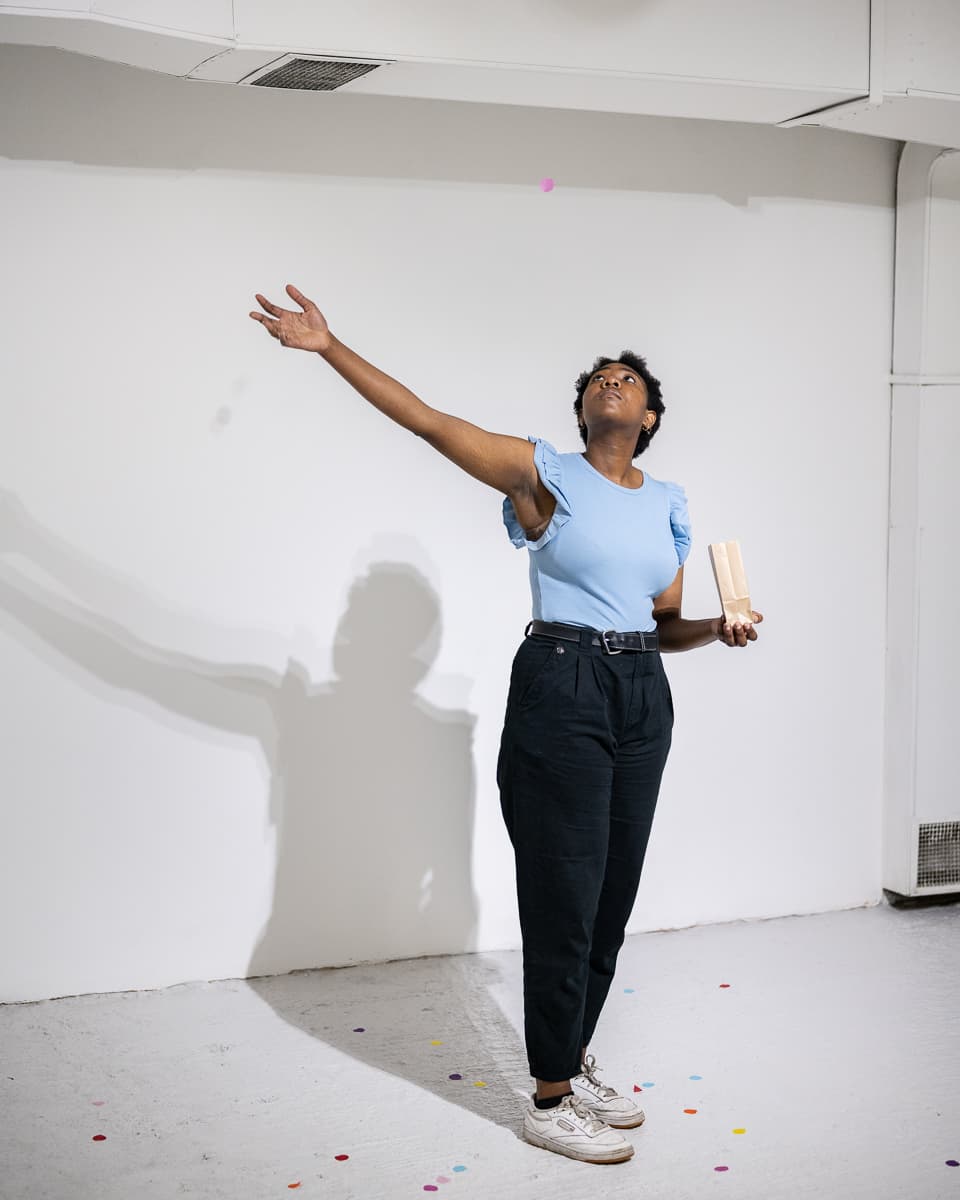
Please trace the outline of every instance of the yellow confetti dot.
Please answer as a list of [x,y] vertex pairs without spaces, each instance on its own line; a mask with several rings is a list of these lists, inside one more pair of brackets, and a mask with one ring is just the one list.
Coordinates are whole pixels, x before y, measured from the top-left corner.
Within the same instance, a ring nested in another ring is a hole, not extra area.
[[474,1086],[481,1087],[485,1087],[487,1086],[485,1082],[481,1081],[476,1081],[474,1085]]
[[735,1134],[745,1134],[747,1129],[743,1128],[736,1128],[731,1131]]
[[433,1040],[430,1044],[434,1046],[441,1045],[443,1044],[441,1040]]

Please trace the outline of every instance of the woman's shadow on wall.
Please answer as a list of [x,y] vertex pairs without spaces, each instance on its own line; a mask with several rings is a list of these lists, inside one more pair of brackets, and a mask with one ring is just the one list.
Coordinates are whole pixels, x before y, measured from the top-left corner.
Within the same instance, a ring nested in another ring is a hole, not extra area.
[[[382,1071],[390,1072],[496,1120],[515,1121],[505,1095],[526,1080],[521,1041],[488,990],[501,981],[499,966],[481,956],[447,958],[473,949],[477,915],[470,866],[475,797],[472,748],[474,717],[465,710],[438,708],[416,692],[436,659],[440,632],[440,601],[422,572],[406,561],[374,561],[353,583],[333,640],[334,680],[316,683],[303,663],[290,656],[283,674],[262,665],[225,665],[149,644],[105,611],[125,613],[133,626],[172,627],[185,618],[161,609],[137,582],[108,570],[43,527],[11,496],[0,492],[0,549],[14,549],[50,574],[84,603],[50,590],[4,561],[0,579],[0,624],[20,640],[26,627],[33,650],[87,689],[116,703],[118,696],[145,713],[183,718],[257,739],[270,766],[270,813],[277,840],[272,911],[251,951],[247,983],[282,1019]],[[497,1097],[450,1086],[448,1070],[501,1085]],[[445,1064],[430,1045],[444,1040],[457,1045],[457,1065]],[[320,964],[351,966],[351,970],[314,970]],[[387,968],[363,965],[408,958]]]

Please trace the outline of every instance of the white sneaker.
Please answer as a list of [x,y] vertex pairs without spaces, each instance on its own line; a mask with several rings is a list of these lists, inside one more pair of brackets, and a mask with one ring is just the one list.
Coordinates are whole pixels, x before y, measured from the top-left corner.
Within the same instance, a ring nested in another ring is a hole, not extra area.
[[597,1068],[594,1056],[587,1055],[582,1065],[583,1072],[570,1080],[571,1086],[578,1097],[593,1114],[599,1117],[612,1128],[633,1128],[643,1124],[646,1115],[632,1099],[622,1096],[612,1087],[602,1084],[597,1077]]
[[635,1154],[633,1145],[591,1112],[576,1095],[565,1095],[557,1106],[542,1110],[537,1108],[532,1100],[524,1115],[522,1131],[522,1138],[532,1144],[581,1161],[600,1164],[626,1161]]

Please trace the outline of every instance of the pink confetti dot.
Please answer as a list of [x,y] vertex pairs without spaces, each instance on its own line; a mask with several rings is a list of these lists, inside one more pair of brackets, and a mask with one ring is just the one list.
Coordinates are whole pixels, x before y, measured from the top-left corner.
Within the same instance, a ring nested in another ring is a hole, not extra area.
[[728,1166],[723,1165],[719,1165],[714,1168],[715,1171],[720,1172],[724,1172],[728,1170]]
[[555,185],[553,178],[543,178],[540,183],[540,187],[543,192],[547,192],[552,191]]
[[435,1179],[438,1184],[444,1184],[450,1182],[449,1178],[444,1176],[440,1176]]
[[429,1184],[424,1186],[423,1190],[430,1192],[435,1192],[439,1190],[435,1185]]
[[102,1100],[95,1100],[91,1101],[92,1105],[97,1106],[103,1106],[106,1102]]

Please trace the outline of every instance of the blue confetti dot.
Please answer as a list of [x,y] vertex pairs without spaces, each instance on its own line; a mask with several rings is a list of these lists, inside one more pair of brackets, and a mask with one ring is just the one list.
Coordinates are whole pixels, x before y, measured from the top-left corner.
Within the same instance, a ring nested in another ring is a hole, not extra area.
[[692,1075],[688,1077],[691,1080],[701,1080],[703,1076],[697,1075]]
[[452,1167],[453,1171],[458,1172],[462,1172],[467,1170],[466,1166],[459,1165]]
[[644,1088],[651,1088],[656,1085],[651,1081],[643,1082],[641,1086]]
[[624,991],[626,993],[632,993],[636,990],[632,988],[625,988]]

